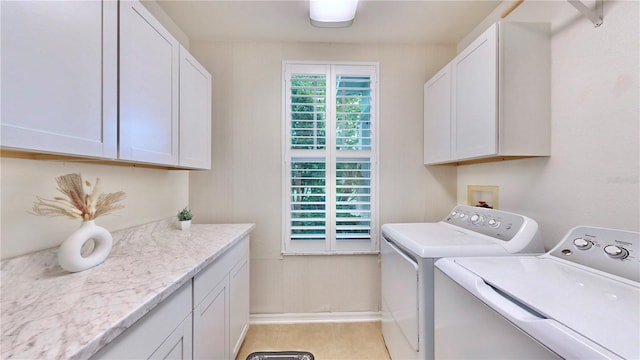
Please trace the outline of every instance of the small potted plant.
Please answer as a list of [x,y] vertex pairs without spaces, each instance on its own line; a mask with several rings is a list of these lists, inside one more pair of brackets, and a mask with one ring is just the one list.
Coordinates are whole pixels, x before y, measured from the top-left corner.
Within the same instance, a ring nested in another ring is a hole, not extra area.
[[187,207],[184,208],[178,212],[177,217],[178,220],[180,225],[180,229],[182,230],[186,230],[190,228],[192,218],[192,214],[191,210]]

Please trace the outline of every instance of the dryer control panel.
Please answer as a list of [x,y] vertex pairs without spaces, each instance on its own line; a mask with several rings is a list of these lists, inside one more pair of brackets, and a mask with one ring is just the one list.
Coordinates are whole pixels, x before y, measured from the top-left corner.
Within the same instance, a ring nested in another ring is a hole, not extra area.
[[640,233],[621,230],[584,226],[580,226],[572,229],[567,233],[561,242],[550,251],[549,255],[558,258],[609,273],[640,283]]
[[451,212],[443,221],[450,224],[486,235],[504,241],[511,241],[525,225],[525,217],[517,214],[487,208],[466,206],[458,205]]

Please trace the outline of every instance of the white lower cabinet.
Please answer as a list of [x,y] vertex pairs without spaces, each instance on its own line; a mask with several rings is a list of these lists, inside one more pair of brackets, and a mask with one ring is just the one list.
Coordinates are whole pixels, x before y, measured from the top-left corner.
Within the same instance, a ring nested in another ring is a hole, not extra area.
[[192,359],[192,314],[190,313],[183,321],[156,350],[148,359]]
[[160,304],[96,354],[92,359],[192,359],[192,353],[192,284],[190,281]]
[[249,326],[249,237],[245,237],[223,255],[194,277],[194,359],[235,359]]
[[221,255],[186,284],[92,357],[92,359],[205,359],[220,360],[235,359],[249,326],[249,237],[246,236]]
[[230,274],[230,317],[229,321],[230,327],[230,348],[234,358],[238,353],[245,335],[248,330],[249,322],[249,302],[250,298],[249,281],[249,260],[247,251],[247,255],[235,265]]
[[228,340],[229,336],[227,330],[229,322],[229,316],[227,309],[229,306],[229,288],[226,276],[203,300],[201,303],[195,306],[193,323],[194,331],[194,359],[229,359],[229,344]]

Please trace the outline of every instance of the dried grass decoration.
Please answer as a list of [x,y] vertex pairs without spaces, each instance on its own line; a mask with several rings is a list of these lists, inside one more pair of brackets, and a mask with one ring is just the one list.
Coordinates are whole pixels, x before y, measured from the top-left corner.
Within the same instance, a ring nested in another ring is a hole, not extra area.
[[88,192],[85,192],[82,179],[80,174],[73,173],[57,177],[58,191],[67,197],[54,197],[53,200],[44,199],[38,196],[37,201],[33,206],[33,213],[37,215],[46,216],[66,216],[73,219],[78,219],[86,221],[93,220],[102,215],[105,215],[119,209],[124,208],[124,206],[116,203],[126,198],[125,193],[121,191],[114,193],[110,193],[104,194],[99,192],[100,179],[96,178],[94,186],[88,180],[84,183],[87,187]]
[[[33,214],[44,216],[66,216],[72,219],[79,219],[83,221],[80,228],[71,234],[61,245],[58,251],[58,261],[65,270],[72,272],[82,271],[98,265],[105,260],[112,248],[112,236],[107,230],[95,224],[95,219],[100,216],[108,214],[125,206],[117,203],[126,198],[124,191],[104,194],[99,192],[100,179],[98,177],[93,185],[89,181],[83,182],[81,175],[74,173],[61,176],[56,178],[58,189],[65,197],[55,197],[51,200],[38,197],[32,208]],[[93,248],[89,254],[83,255],[82,248],[89,240],[93,240]]]

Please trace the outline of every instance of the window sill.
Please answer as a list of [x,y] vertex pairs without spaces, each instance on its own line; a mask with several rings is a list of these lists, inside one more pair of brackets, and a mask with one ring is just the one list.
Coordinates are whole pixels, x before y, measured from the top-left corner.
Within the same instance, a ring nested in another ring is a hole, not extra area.
[[381,253],[378,249],[374,251],[347,251],[325,252],[310,252],[312,251],[302,252],[282,251],[281,254],[283,256],[316,256],[339,255],[377,255]]

